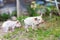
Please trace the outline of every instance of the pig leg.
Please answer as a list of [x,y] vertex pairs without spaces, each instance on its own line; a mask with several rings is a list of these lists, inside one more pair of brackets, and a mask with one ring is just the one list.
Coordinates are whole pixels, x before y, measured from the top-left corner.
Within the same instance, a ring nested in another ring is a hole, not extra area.
[[12,30],[13,33],[15,27],[13,25]]
[[36,30],[36,26],[34,25],[32,25],[32,30]]
[[28,25],[25,25],[25,29],[27,33],[29,30],[28,29]]
[[35,30],[35,26],[33,24],[32,26],[32,30]]

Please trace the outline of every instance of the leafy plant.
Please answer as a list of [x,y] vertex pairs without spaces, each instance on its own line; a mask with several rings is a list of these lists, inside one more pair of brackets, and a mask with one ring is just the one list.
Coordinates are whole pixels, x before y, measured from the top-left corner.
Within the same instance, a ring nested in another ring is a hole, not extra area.
[[0,21],[5,21],[11,17],[9,16],[11,15],[4,13],[0,15],[1,16],[0,20],[1,19]]
[[29,16],[21,16],[18,18],[16,19],[19,20],[23,26],[23,20]]
[[47,14],[51,13],[56,15],[57,13],[58,15],[58,11],[56,7],[54,6],[48,6],[47,8],[46,6],[47,12],[46,11]]
[[0,14],[0,21],[2,21],[2,16]]
[[29,16],[19,16],[21,17],[17,18],[20,22],[21,21],[28,17]]
[[38,15],[34,9],[30,7],[32,6],[28,5],[27,8],[29,15],[30,16],[37,16]]

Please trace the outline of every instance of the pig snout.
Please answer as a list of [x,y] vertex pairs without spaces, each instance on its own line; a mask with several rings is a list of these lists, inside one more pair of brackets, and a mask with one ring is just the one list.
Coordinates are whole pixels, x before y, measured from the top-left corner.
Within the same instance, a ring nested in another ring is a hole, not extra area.
[[35,25],[38,26],[39,26],[39,25],[44,23],[46,21],[43,20],[39,23]]
[[42,24],[43,23],[46,21],[42,20]]
[[20,28],[21,26],[21,24],[16,24],[16,27]]
[[39,26],[39,24],[36,24],[36,26]]
[[46,21],[43,20],[38,24],[42,24]]
[[20,28],[21,27],[21,23],[19,22],[17,22],[16,25],[16,27]]

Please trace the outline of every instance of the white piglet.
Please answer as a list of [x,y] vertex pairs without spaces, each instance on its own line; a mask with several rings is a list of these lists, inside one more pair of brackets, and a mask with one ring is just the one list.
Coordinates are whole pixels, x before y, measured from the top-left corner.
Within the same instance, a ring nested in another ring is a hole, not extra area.
[[9,28],[13,29],[11,30],[14,31],[14,28],[17,27],[21,27],[21,23],[18,21],[14,21],[9,20],[5,21],[2,25],[2,28],[4,32],[8,32]]
[[44,22],[44,21],[41,16],[38,16],[34,17],[29,17],[24,20],[25,27],[26,31],[29,31],[28,28],[30,25],[34,31],[35,27],[36,29],[38,25],[39,27],[39,24]]

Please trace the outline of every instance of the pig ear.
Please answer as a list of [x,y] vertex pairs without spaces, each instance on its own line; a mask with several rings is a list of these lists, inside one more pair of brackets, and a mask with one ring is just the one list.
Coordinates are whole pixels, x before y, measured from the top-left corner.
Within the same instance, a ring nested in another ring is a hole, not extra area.
[[38,18],[34,18],[35,22],[37,19]]
[[42,14],[39,16],[42,17]]

